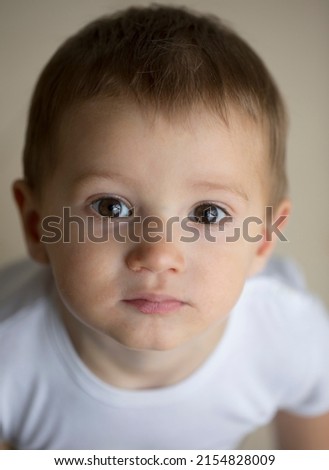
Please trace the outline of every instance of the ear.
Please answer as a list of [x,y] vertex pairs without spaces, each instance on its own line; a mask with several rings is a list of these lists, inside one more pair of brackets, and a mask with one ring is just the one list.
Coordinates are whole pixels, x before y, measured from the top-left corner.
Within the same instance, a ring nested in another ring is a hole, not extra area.
[[44,245],[40,240],[41,234],[41,218],[39,205],[35,196],[35,195],[25,180],[18,180],[14,182],[12,187],[14,196],[20,215],[28,251],[31,257],[36,261],[43,264],[48,264],[49,260]]
[[273,213],[272,207],[267,207],[266,218],[264,226],[262,239],[257,246],[256,252],[250,269],[249,276],[255,275],[263,269],[274,250],[277,243],[278,239],[282,239],[283,235],[282,231],[288,221],[289,216],[291,213],[291,201],[289,198],[285,198],[279,205],[277,209]]

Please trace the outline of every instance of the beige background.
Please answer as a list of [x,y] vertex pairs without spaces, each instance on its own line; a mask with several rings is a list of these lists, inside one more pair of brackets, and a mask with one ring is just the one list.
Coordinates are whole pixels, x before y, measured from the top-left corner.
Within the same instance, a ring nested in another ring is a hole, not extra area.
[[[294,209],[286,234],[290,243],[281,243],[278,249],[281,253],[294,257],[304,270],[311,289],[322,297],[329,307],[328,273],[329,269],[329,215],[328,211],[329,193],[329,143],[328,139],[329,79],[328,47],[329,43],[329,0],[186,0],[177,2],[161,1],[157,3],[184,5],[203,11],[214,13],[226,20],[245,38],[264,59],[277,81],[287,102],[290,113],[291,125],[289,140],[289,161],[288,170]],[[134,2],[126,0],[0,0],[0,58],[1,76],[0,99],[0,201],[1,219],[0,242],[0,266],[25,255],[25,249],[16,210],[11,195],[11,181],[21,175],[21,156],[28,103],[36,78],[45,62],[64,39],[87,22],[98,16],[132,4],[144,5],[151,3],[146,1]],[[252,448],[269,448],[268,432],[261,432],[258,439],[246,445]]]

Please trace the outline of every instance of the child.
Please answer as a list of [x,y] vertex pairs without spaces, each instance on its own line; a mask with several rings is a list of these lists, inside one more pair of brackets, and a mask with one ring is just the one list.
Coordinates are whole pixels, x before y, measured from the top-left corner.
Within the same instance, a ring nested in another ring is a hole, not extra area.
[[288,263],[267,263],[290,210],[285,171],[286,119],[281,97],[265,66],[247,44],[215,18],[198,15],[181,8],[155,6],[129,9],[93,22],[62,45],[41,74],[32,99],[24,152],[24,178],[13,185],[31,258],[45,267],[20,265],[4,273],[4,281],[16,288],[2,302],[0,336],[0,440],[21,449],[234,449],[252,431],[276,417],[280,445],[284,448],[329,449],[329,320],[320,302],[304,291]]

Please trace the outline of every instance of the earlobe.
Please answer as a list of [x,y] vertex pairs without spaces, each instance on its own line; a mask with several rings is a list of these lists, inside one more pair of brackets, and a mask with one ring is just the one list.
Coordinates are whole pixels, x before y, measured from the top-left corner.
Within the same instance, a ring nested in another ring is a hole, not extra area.
[[30,256],[36,261],[43,264],[48,264],[49,260],[47,254],[44,244],[40,241],[41,233],[41,217],[38,203],[33,192],[24,179],[14,181],[12,188],[14,196],[19,212],[27,246]]
[[270,210],[271,216],[265,221],[262,239],[257,247],[256,253],[250,271],[249,276],[255,275],[263,269],[274,250],[278,241],[284,239],[284,236],[282,232],[288,221],[289,216],[291,212],[291,199],[285,198],[274,212]]

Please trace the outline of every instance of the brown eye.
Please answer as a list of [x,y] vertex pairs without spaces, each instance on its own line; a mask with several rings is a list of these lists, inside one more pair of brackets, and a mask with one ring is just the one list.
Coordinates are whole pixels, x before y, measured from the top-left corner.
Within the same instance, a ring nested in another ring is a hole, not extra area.
[[102,216],[111,218],[115,218],[128,217],[132,215],[133,209],[128,207],[126,203],[121,200],[117,198],[111,197],[107,197],[96,200],[92,205],[93,209]]
[[209,224],[219,223],[222,219],[228,216],[227,212],[223,209],[213,204],[207,203],[203,203],[205,204],[201,204],[194,209],[194,212],[191,217],[193,221],[198,223]]

